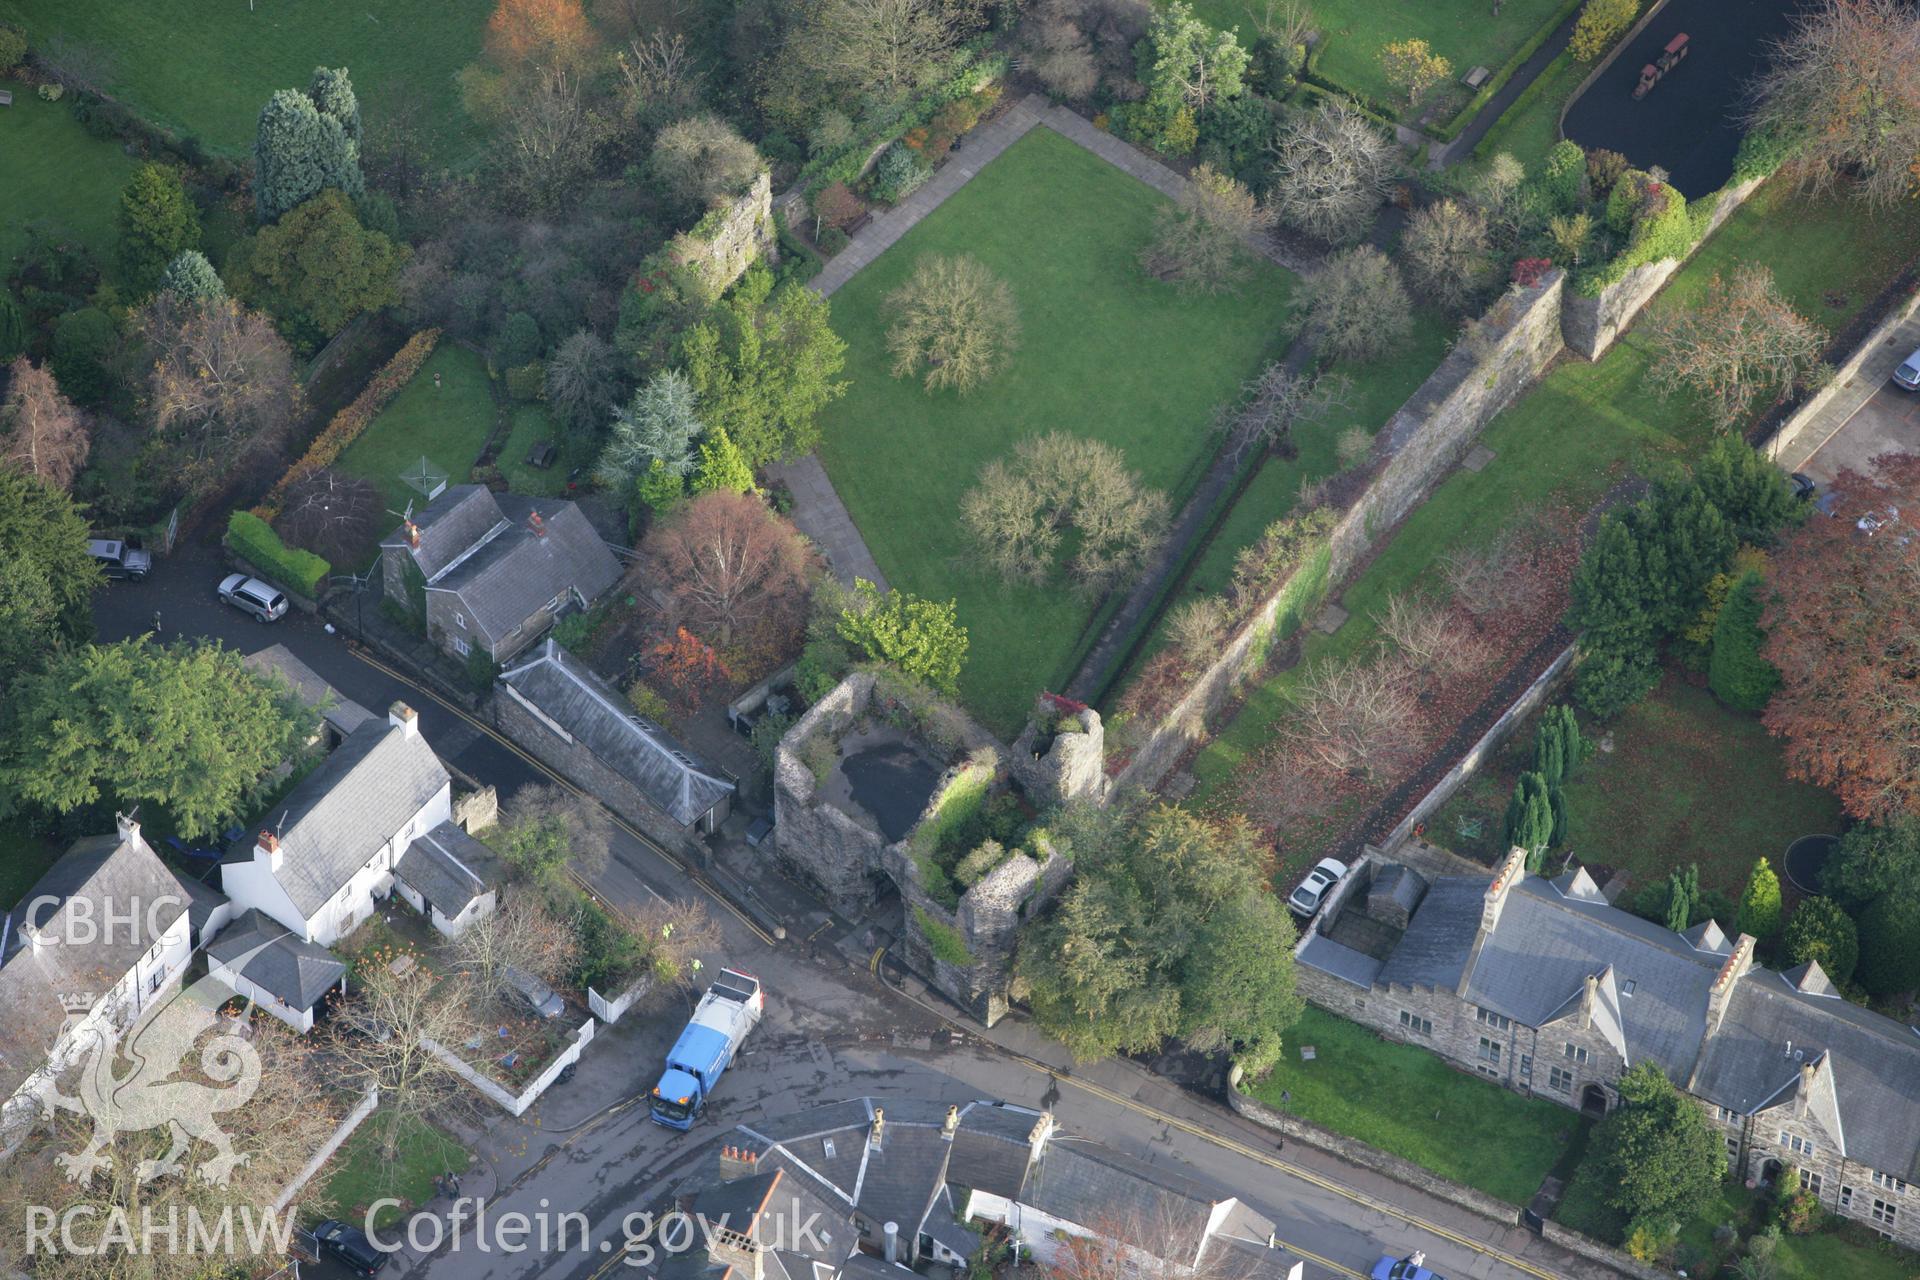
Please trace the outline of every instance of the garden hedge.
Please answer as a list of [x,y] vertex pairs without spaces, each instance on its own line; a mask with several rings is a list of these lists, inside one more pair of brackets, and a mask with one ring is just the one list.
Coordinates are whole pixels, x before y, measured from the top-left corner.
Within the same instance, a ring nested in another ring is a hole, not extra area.
[[267,523],[251,511],[235,511],[230,518],[226,541],[230,549],[253,565],[283,588],[311,600],[317,599],[322,584],[331,571],[330,563],[314,553],[286,546]]

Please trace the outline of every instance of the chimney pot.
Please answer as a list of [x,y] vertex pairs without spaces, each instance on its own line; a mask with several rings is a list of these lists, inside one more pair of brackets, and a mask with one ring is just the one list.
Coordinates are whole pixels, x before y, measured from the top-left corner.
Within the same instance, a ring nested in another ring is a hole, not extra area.
[[139,839],[141,829],[139,824],[132,816],[121,813],[116,813],[116,827],[119,840],[123,843],[130,843]]
[[418,715],[406,702],[396,701],[391,706],[389,712],[389,724],[401,729],[409,738],[418,736]]
[[950,1105],[948,1109],[943,1127],[943,1135],[950,1139],[956,1131],[959,1123],[959,1109],[957,1105]]
[[875,1107],[873,1117],[870,1138],[870,1145],[878,1150],[882,1145],[885,1121],[885,1108]]
[[418,549],[420,545],[420,527],[410,519],[403,520],[403,526],[407,542],[411,548]]
[[547,532],[542,518],[536,510],[529,514],[529,527],[534,536],[544,538]]
[[283,852],[279,838],[274,832],[264,829],[259,832],[256,846],[260,852],[265,854],[270,871],[278,872],[283,863]]

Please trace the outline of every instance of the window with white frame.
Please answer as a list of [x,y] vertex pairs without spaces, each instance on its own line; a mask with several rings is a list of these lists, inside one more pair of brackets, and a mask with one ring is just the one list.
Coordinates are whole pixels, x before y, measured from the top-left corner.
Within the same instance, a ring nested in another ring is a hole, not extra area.
[[1431,1036],[1433,1031],[1431,1019],[1416,1015],[1403,1009],[1399,1014],[1400,1023],[1403,1027],[1416,1034]]
[[1589,1053],[1585,1047],[1577,1046],[1569,1042],[1564,1045],[1565,1056],[1572,1061],[1583,1064],[1589,1061]]
[[1511,1026],[1511,1020],[1507,1017],[1494,1012],[1485,1008],[1477,1008],[1476,1017],[1479,1022],[1496,1030],[1503,1031],[1509,1030]]
[[1813,1143],[1806,1139],[1786,1131],[1780,1131],[1779,1136],[1780,1145],[1797,1154],[1809,1156],[1814,1155],[1816,1149]]
[[1892,1227],[1896,1224],[1898,1207],[1889,1201],[1874,1196],[1871,1202],[1870,1211],[1870,1217],[1874,1222],[1887,1227]]
[[1483,1061],[1496,1066],[1500,1063],[1503,1046],[1501,1042],[1483,1036],[1478,1039],[1478,1057]]
[[1518,1062],[1518,1073],[1521,1078],[1527,1080],[1531,1079],[1533,1063],[1532,1054],[1520,1054]]
[[1875,1186],[1901,1194],[1905,1194],[1908,1189],[1908,1184],[1902,1180],[1891,1175],[1875,1171],[1871,1174]]
[[1737,1160],[1739,1152],[1739,1138],[1729,1135],[1724,1139],[1730,1163]]
[[1821,1173],[1804,1169],[1799,1169],[1799,1178],[1802,1189],[1811,1192],[1816,1198],[1821,1195],[1823,1181]]
[[1853,1198],[1853,1190],[1850,1186],[1842,1185],[1838,1195],[1839,1208],[1844,1211],[1851,1210]]
[[467,628],[467,623],[463,612],[454,612],[454,619],[457,625],[463,629]]
[[463,637],[455,636],[451,638],[452,649],[461,656],[466,656],[470,654],[471,648],[470,643]]
[[1573,1072],[1557,1066],[1550,1067],[1549,1078],[1549,1088],[1554,1091],[1564,1093],[1570,1093],[1575,1079]]

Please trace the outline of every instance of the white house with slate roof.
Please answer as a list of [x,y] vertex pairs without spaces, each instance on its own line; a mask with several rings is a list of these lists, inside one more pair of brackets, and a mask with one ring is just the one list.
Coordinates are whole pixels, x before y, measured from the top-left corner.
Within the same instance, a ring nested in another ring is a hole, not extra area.
[[422,618],[430,639],[445,652],[463,659],[478,651],[496,662],[505,662],[540,635],[569,607],[584,608],[618,580],[619,564],[578,507],[569,501],[494,493],[483,485],[459,485],[446,490],[381,543],[383,589],[389,598]]
[[209,974],[302,1034],[312,1029],[317,1008],[332,990],[345,990],[346,965],[325,948],[298,938],[290,929],[255,909],[248,909],[207,948]]
[[264,819],[262,831],[235,844],[222,862],[223,885],[237,912],[255,910],[283,925],[301,941],[328,947],[357,928],[396,887],[450,936],[492,908],[496,869],[480,848],[451,821],[450,775],[420,734],[416,712],[397,702],[385,720],[361,724]]
[[1423,876],[1369,852],[1334,889],[1296,949],[1298,987],[1310,1001],[1390,1036],[1425,1047],[1514,1090],[1599,1114],[1615,1104],[1615,1082],[1630,1067],[1649,1060],[1706,1107],[1726,1138],[1731,1169],[1746,1180],[1769,1181],[1790,1167],[1828,1210],[1859,1221],[1912,1248],[1920,1243],[1920,1097],[1920,1030],[1845,1002],[1815,963],[1782,973],[1754,965],[1752,936],[1729,940],[1711,920],[1681,934],[1612,907],[1583,868],[1549,879],[1525,873],[1525,852],[1515,848],[1493,876]]
[[1274,1225],[1231,1197],[1058,1129],[1050,1114],[988,1100],[948,1105],[912,1099],[858,1099],[740,1125],[692,1189],[677,1196],[677,1207],[712,1227],[706,1251],[662,1256],[644,1272],[663,1280],[904,1280],[925,1264],[959,1265],[978,1251],[990,1226],[1004,1226],[1029,1258],[1050,1259],[1068,1237],[1098,1238],[1191,1267],[1229,1249],[1250,1277],[1287,1273],[1273,1241]]

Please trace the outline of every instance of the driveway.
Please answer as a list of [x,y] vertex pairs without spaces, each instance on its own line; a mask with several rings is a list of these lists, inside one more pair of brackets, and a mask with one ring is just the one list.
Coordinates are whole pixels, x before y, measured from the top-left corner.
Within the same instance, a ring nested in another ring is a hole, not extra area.
[[1864,475],[1872,474],[1871,460],[1883,454],[1920,452],[1920,393],[1910,392],[1884,380],[1855,413],[1798,468],[1827,489],[1841,472],[1851,471]]

